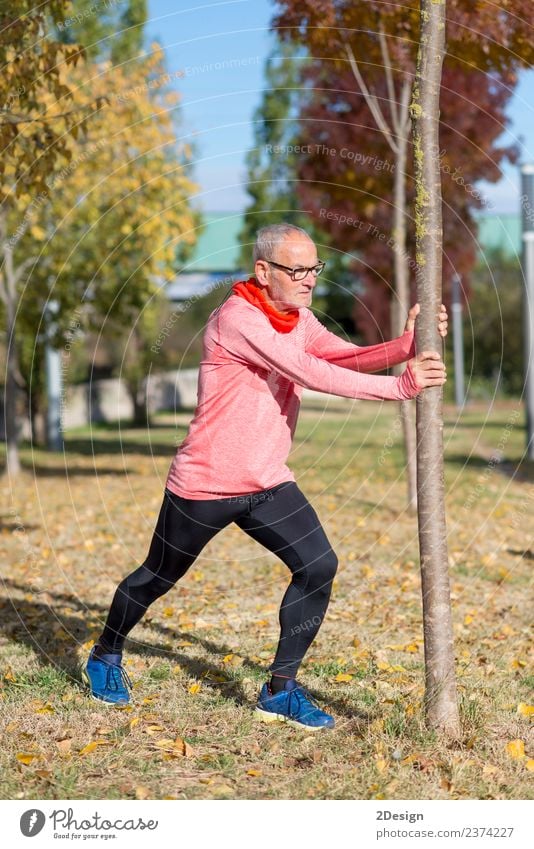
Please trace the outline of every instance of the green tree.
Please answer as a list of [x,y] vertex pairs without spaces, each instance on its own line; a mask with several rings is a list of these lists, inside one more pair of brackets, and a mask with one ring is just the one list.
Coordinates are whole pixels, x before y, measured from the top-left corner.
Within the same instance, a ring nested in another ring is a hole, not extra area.
[[298,176],[296,164],[299,146],[303,145],[302,132],[297,121],[303,93],[303,77],[306,67],[305,52],[301,46],[285,42],[278,42],[267,59],[265,66],[265,85],[261,103],[253,115],[254,145],[247,154],[247,191],[252,200],[245,210],[243,227],[240,234],[241,251],[240,260],[242,267],[251,269],[251,254],[256,232],[265,225],[286,222],[305,228],[315,240],[322,258],[327,258],[327,267],[320,281],[319,293],[314,300],[314,309],[329,328],[347,333],[353,333],[353,323],[350,317],[350,308],[354,294],[354,276],[341,252],[331,249],[331,239],[303,209],[297,193]]
[[83,44],[87,57],[93,60],[110,60],[114,65],[125,62],[141,54],[144,40],[144,29],[147,19],[147,0],[129,0],[126,4],[94,4],[94,10],[86,0],[72,0],[69,10],[62,20],[50,22],[55,38],[63,44]]
[[254,146],[245,157],[248,175],[247,188],[251,201],[245,211],[244,224],[240,234],[241,250],[240,262],[243,267],[250,267],[251,253],[256,231],[266,225],[286,221],[302,227],[308,222],[300,210],[295,191],[295,173],[292,164],[293,159],[286,151],[291,146],[296,135],[295,114],[295,103],[299,96],[300,85],[294,58],[298,48],[289,43],[277,45],[266,60],[265,69],[265,86],[260,106],[256,110],[253,117],[254,137]]
[[478,382],[485,384],[489,395],[493,396],[497,387],[505,394],[520,396],[524,388],[522,300],[522,273],[519,259],[507,254],[498,247],[487,252],[477,261],[472,278],[471,297],[465,311],[464,324],[464,344],[466,369],[476,392]]

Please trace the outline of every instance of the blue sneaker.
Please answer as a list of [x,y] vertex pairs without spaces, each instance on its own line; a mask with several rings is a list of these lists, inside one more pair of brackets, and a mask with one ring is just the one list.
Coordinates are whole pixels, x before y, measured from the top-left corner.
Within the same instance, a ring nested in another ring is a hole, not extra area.
[[94,657],[94,646],[90,653],[85,669],[82,669],[82,678],[90,688],[92,697],[107,704],[124,705],[131,701],[129,691],[132,687],[132,683],[126,671],[123,667],[121,654],[106,654],[100,657]]
[[286,682],[284,690],[273,695],[267,682],[263,685],[255,712],[260,721],[268,722],[279,721],[286,722],[293,726],[314,731],[335,726],[335,721],[333,717],[319,708],[318,704],[304,688],[294,679],[290,679]]

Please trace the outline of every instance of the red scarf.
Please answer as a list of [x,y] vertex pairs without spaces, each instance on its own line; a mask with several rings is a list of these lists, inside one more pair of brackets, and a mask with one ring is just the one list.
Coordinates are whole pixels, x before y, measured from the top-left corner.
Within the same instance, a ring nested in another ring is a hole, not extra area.
[[264,312],[267,316],[272,326],[278,331],[284,333],[290,332],[297,324],[299,320],[299,312],[297,308],[287,313],[278,311],[266,298],[261,287],[259,287],[254,277],[250,277],[247,281],[241,281],[234,284],[232,288],[235,294],[244,298],[249,302]]

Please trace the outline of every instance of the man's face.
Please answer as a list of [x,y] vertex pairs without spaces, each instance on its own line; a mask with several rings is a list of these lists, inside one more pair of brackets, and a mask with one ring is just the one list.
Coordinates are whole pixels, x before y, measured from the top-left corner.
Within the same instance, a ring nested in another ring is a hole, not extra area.
[[[258,260],[255,265],[255,275],[267,299],[277,309],[281,311],[310,306],[312,299],[312,293],[316,283],[316,278],[312,272],[308,273],[303,281],[294,282],[288,272],[270,265],[265,260]],[[273,251],[273,255],[268,257],[272,261],[290,268],[303,267],[310,268],[318,264],[317,252],[313,240],[297,232],[288,235]]]

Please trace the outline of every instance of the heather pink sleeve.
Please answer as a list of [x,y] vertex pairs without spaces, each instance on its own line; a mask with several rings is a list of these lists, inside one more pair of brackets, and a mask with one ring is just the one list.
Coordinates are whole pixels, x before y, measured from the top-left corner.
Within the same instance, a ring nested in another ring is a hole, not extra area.
[[276,371],[294,383],[310,389],[344,397],[374,400],[405,400],[416,396],[420,391],[410,367],[399,377],[375,376],[356,373],[327,362],[299,349],[286,335],[276,331],[259,311],[251,310],[243,311],[238,307],[218,317],[218,344],[234,357],[245,363],[271,371]]
[[397,364],[405,362],[415,356],[415,344],[413,331],[406,332],[401,336],[392,340],[374,345],[361,347],[348,342],[340,338],[336,334],[331,333],[308,309],[305,313],[306,327],[306,351],[317,357],[347,369],[368,373],[385,369]]

